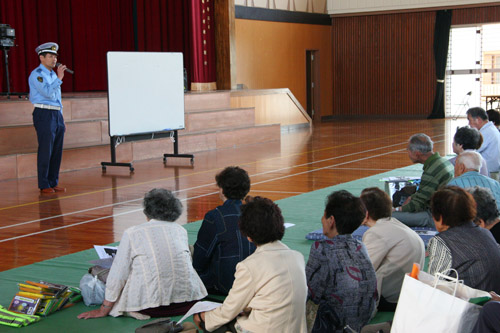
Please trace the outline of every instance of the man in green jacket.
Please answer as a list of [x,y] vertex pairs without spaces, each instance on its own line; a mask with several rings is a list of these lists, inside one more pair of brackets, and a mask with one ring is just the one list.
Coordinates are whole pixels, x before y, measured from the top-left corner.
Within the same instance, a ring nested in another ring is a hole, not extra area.
[[433,143],[429,136],[422,133],[418,133],[410,137],[407,149],[410,160],[414,163],[423,163],[423,171],[419,188],[416,192],[405,201],[401,207],[396,208],[392,216],[410,227],[434,227],[434,223],[430,211],[430,198],[434,192],[447,184],[454,177],[454,167],[447,159],[440,156],[438,152],[433,153]]

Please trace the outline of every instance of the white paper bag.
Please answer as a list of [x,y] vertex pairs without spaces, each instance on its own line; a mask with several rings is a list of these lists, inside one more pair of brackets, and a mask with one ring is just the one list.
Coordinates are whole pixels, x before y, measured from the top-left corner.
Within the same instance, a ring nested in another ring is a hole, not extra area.
[[[391,333],[420,333],[424,332],[429,333],[437,333],[441,332],[452,333],[467,333],[471,332],[477,320],[477,318],[482,307],[468,302],[468,298],[479,297],[486,297],[491,296],[486,292],[478,290],[465,286],[457,281],[453,282],[439,281],[435,288],[436,277],[424,272],[420,272],[418,281],[407,274],[404,279],[391,330]],[[451,295],[456,292],[456,296]],[[450,294],[442,290],[450,292]]]

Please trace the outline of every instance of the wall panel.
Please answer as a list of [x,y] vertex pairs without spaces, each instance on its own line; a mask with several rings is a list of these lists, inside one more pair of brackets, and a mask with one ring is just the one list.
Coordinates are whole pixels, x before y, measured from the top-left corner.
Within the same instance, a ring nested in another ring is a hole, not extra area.
[[306,50],[319,50],[320,68],[320,111],[316,115],[318,120],[323,114],[331,114],[332,106],[332,50],[330,26],[236,19],[236,82],[250,89],[264,89],[289,88],[304,108],[307,104],[306,97]]
[[469,8],[457,9],[453,10],[452,19],[452,25],[463,25],[467,24],[488,23],[500,22],[500,5],[495,6],[473,8]]
[[[425,118],[431,111],[434,97],[435,79],[433,48],[435,11],[343,17],[332,17],[333,69],[333,117],[376,116],[391,116],[413,118]],[[453,9],[452,25],[460,25],[500,22],[500,5],[495,6]]]
[[355,1],[351,0],[327,0],[327,12],[332,15],[344,15],[346,14],[355,15],[359,13],[372,13],[388,11],[410,10],[414,11],[425,10],[432,8],[450,8],[460,6],[479,6],[490,5],[496,1],[492,0],[402,0],[359,0]]
[[431,112],[434,98],[435,78],[433,51],[433,43],[435,12],[410,13],[332,18],[333,68],[333,117],[351,117],[363,115],[376,116],[395,116],[413,118],[426,116]]

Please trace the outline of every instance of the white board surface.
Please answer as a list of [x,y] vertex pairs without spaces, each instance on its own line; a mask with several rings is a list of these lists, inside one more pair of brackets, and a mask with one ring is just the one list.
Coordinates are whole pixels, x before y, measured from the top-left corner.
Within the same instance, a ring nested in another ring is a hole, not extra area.
[[181,129],[185,129],[184,116],[184,96],[183,63],[182,53],[148,52],[107,52],[108,78],[109,136],[121,136]]

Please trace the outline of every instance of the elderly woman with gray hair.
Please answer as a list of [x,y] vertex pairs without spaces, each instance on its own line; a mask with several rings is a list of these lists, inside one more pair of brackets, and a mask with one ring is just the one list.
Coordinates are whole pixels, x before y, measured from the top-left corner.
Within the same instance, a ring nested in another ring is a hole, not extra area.
[[99,309],[80,314],[78,318],[83,319],[103,317],[108,315],[115,316],[125,315],[140,319],[179,315],[185,313],[194,303],[207,295],[207,291],[192,265],[186,230],[175,222],[182,213],[182,204],[170,191],[163,189],[154,189],[146,193],[143,204],[147,222],[126,229],[123,235],[106,283],[105,300]]
[[475,186],[466,190],[473,195],[477,208],[477,213],[474,222],[481,227],[489,230],[492,234],[496,241],[496,242],[500,244],[500,212],[498,209],[497,204],[498,204],[493,195],[491,190],[483,187]]

